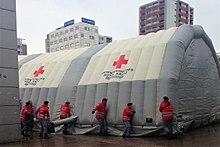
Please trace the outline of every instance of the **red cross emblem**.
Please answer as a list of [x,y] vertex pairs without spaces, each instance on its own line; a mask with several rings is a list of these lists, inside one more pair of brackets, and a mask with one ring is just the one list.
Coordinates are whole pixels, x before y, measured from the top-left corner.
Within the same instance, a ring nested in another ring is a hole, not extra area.
[[44,66],[40,66],[40,68],[33,73],[34,75],[34,77],[38,77],[39,74],[43,74],[44,72],[43,67],[44,69]]
[[115,66],[116,70],[117,68],[121,68],[122,64],[125,64],[125,66],[128,62],[129,61],[124,59],[125,57],[125,55],[121,55],[117,61],[114,61],[113,66]]

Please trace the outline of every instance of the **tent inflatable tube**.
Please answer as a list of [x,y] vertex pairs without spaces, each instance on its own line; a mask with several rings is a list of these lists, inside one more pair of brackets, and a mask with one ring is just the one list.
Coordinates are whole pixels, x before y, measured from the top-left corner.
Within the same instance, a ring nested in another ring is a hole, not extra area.
[[104,97],[108,97],[108,109],[107,116],[108,130],[109,134],[118,136],[122,135],[123,130],[122,113],[123,109],[128,102],[132,102],[136,112],[132,120],[133,126],[132,136],[155,136],[163,134],[161,113],[159,111],[159,106],[163,96],[168,96],[174,108],[174,114],[182,115],[185,130],[191,129],[203,126],[218,120],[220,115],[220,98],[219,63],[214,48],[210,39],[206,34],[201,26],[182,25],[178,28],[172,28],[154,33],[125,40],[117,41],[108,44],[95,46],[88,48],[75,49],[37,55],[29,57],[19,58],[20,90],[20,96],[24,103],[31,99],[35,108],[39,107],[45,99],[49,101],[50,114],[53,121],[59,120],[59,113],[60,105],[69,100],[73,107],[74,115],[78,117],[70,131],[74,134],[94,134],[98,133],[98,123],[95,117],[91,112],[93,107]]

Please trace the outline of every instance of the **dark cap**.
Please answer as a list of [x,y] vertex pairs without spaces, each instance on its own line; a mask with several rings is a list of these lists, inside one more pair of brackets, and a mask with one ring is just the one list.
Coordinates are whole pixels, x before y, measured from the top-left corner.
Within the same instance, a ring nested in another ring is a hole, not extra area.
[[105,101],[107,102],[108,99],[107,98],[103,98],[102,101],[102,102]]
[[44,101],[44,103],[46,106],[49,102],[48,101]]
[[24,104],[29,105],[30,105],[30,102],[28,101]]
[[162,98],[166,101],[168,101],[170,99],[166,96],[165,96]]
[[128,103],[127,106],[132,106],[132,103]]
[[70,102],[68,101],[66,101],[65,104],[70,104]]

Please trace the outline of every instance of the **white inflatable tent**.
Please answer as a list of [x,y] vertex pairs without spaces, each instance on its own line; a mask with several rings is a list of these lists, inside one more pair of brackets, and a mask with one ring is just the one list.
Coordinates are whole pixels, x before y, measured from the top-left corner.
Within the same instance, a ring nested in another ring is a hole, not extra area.
[[[204,31],[201,26],[196,26],[184,25],[178,28],[172,28],[143,36],[139,36],[135,38],[113,42],[107,45],[102,45],[86,48],[76,49],[38,55],[24,58],[19,61],[20,71],[20,96],[23,100],[23,104],[30,99],[33,100],[35,108],[41,105],[44,100],[48,100],[49,104],[51,117],[54,121],[58,120],[60,105],[66,101],[70,101],[74,110],[74,115],[78,116],[77,121],[72,128],[72,133],[79,134],[94,133],[98,132],[98,128],[97,121],[91,111],[94,106],[104,97],[108,97],[108,109],[107,118],[109,133],[113,135],[121,135],[123,127],[122,118],[122,112],[125,105],[129,102],[133,102],[136,112],[133,119],[133,124],[134,136],[155,135],[160,135],[164,132],[161,128],[161,115],[158,109],[163,96],[168,96],[173,104],[175,114],[181,114],[184,119],[184,126],[186,129],[191,128],[200,127],[219,119],[220,102],[219,87],[219,64],[211,41]],[[152,119],[152,122],[147,122],[146,119]]]

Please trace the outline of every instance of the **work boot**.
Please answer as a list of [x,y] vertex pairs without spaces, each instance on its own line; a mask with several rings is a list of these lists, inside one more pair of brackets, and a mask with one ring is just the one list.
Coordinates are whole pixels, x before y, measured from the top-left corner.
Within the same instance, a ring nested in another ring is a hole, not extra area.
[[43,136],[41,132],[39,135],[40,138],[43,138]]
[[49,139],[48,135],[46,133],[44,136],[44,139]]

